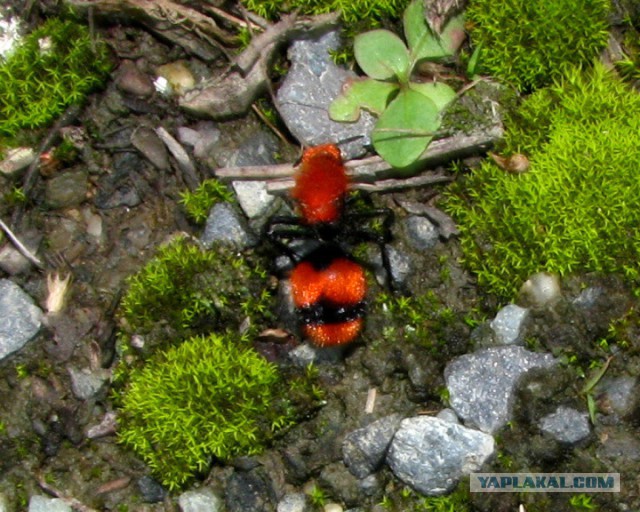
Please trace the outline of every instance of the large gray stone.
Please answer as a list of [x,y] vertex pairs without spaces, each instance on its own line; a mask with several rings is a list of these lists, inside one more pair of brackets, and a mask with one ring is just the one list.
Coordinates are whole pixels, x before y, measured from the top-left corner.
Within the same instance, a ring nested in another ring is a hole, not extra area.
[[476,427],[485,432],[494,433],[508,422],[511,417],[515,386],[520,378],[527,372],[536,368],[549,368],[557,362],[550,354],[533,353],[519,346],[509,345],[484,349],[458,357],[448,364],[445,370],[446,385],[449,392],[450,404],[457,414],[467,425]]
[[495,446],[493,436],[441,419],[427,416],[419,416],[403,420],[393,439],[387,455],[387,462],[395,476],[420,493],[431,495],[445,494],[455,487],[460,477],[479,470],[485,461],[493,454]]
[[343,155],[348,159],[363,155],[366,146],[370,144],[370,132],[375,121],[373,117],[366,112],[362,112],[360,119],[353,123],[341,123],[330,120],[327,108],[340,92],[347,80],[356,78],[355,73],[336,65],[331,59],[329,52],[338,48],[341,40],[337,31],[327,33],[316,39],[302,39],[294,42],[290,47],[288,53],[291,64],[289,71],[277,94],[277,105],[282,118],[292,134],[306,146],[312,146],[330,142],[339,142],[348,139],[354,139],[340,145]]
[[0,317],[2,321],[0,325],[0,360],[20,349],[37,334],[41,326],[43,315],[42,311],[35,305],[31,297],[24,292],[19,286],[7,279],[0,279]]

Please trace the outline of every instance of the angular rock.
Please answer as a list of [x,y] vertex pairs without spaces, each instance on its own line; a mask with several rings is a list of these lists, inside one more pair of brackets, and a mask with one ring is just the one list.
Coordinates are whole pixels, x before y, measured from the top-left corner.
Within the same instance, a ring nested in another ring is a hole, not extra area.
[[610,411],[624,417],[632,414],[638,405],[637,394],[637,378],[628,376],[620,376],[622,377],[605,378],[600,381],[596,387],[596,391],[600,408],[606,412]]
[[256,472],[252,471],[250,472],[234,472],[227,480],[225,500],[226,508],[227,512],[244,512],[248,511],[261,512],[268,512],[273,510],[273,503],[275,497],[271,486]]
[[311,510],[306,497],[305,493],[291,493],[285,495],[277,504],[276,512],[308,512]]
[[162,485],[153,478],[146,475],[140,478],[137,483],[138,488],[142,496],[142,500],[147,503],[157,503],[163,501],[167,494],[166,490],[162,486]]
[[115,80],[116,86],[122,91],[126,93],[141,97],[147,97],[152,95],[154,91],[154,87],[152,81],[149,76],[142,72],[132,60],[123,60],[119,66]]
[[423,251],[433,248],[437,244],[439,237],[438,231],[435,225],[426,218],[421,216],[411,215],[404,220],[409,242],[413,248],[419,251]]
[[56,209],[64,208],[77,205],[81,203],[86,199],[88,188],[88,175],[86,171],[82,170],[66,171],[59,175],[49,180],[46,185],[45,198],[46,203],[49,208]]
[[69,368],[69,372],[71,379],[72,390],[75,396],[82,400],[86,400],[95,396],[102,388],[108,380],[110,375],[107,370],[100,369],[93,372],[88,369],[83,369]]
[[243,249],[255,245],[257,242],[255,235],[251,232],[244,221],[231,205],[224,203],[217,203],[212,208],[206,222],[205,228],[200,240],[205,247],[210,248],[216,241],[233,245],[239,249]]
[[557,362],[550,354],[533,353],[519,346],[509,345],[510,346],[492,347],[461,356],[449,363],[445,369],[445,378],[450,400],[450,404],[458,416],[464,420],[465,424],[476,427],[485,432],[494,433],[508,422],[511,416],[515,386],[522,375],[535,368],[549,368]]
[[31,148],[27,147],[20,147],[16,148],[13,148],[6,151],[5,158],[0,163],[0,174],[9,177],[13,177],[19,175],[21,171],[25,170],[35,159],[36,157],[35,151]]
[[494,319],[490,324],[496,334],[496,338],[499,343],[503,345],[521,343],[521,332],[523,324],[527,317],[528,313],[528,309],[518,306],[513,303],[502,308],[496,315]]
[[271,205],[274,201],[275,197],[267,192],[267,181],[233,181],[232,185],[237,197],[239,205],[250,220],[265,215]]
[[205,488],[185,492],[179,496],[178,500],[180,508],[182,512],[217,512],[222,510],[223,504],[222,500],[212,491]]
[[546,416],[541,419],[540,424],[541,430],[561,442],[569,444],[574,444],[586,438],[590,433],[590,427],[587,413],[582,413],[572,408],[559,406],[555,412]]
[[495,446],[493,436],[434,417],[420,416],[403,420],[392,441],[386,461],[397,478],[422,494],[433,495],[445,494],[455,487],[460,477],[480,469],[484,462],[493,454]]
[[342,447],[344,462],[351,473],[358,478],[362,479],[375,471],[382,465],[390,443],[401,421],[401,415],[393,414],[375,421],[365,427],[353,431],[346,436],[343,442]]
[[545,272],[533,274],[522,286],[519,293],[519,301],[523,306],[541,308],[557,300],[561,297],[561,290],[559,277],[557,275]]
[[131,134],[131,143],[142,155],[158,169],[162,171],[168,170],[170,166],[168,151],[164,143],[158,135],[152,128],[145,126],[140,126]]
[[[10,275],[16,275],[24,272],[28,270],[32,267],[32,263],[19,251],[10,243],[6,243],[0,250],[0,268]],[[42,234],[33,231],[18,235],[19,239],[31,253],[35,255],[42,239]]]
[[72,508],[59,498],[50,498],[46,496],[39,495],[35,495],[30,498],[29,503],[28,512],[72,512]]
[[289,71],[277,94],[277,107],[285,123],[293,135],[306,146],[312,146],[329,142],[337,142],[354,139],[339,146],[347,160],[365,154],[365,147],[371,143],[369,134],[376,120],[368,113],[363,111],[360,118],[356,123],[341,123],[330,120],[327,108],[340,92],[346,81],[356,77],[355,73],[340,67],[333,63],[329,51],[338,49],[340,42],[338,31],[333,31],[324,34],[318,38],[295,41],[290,47],[288,54],[291,64]]
[[2,321],[0,325],[0,360],[20,349],[38,333],[42,323],[43,313],[34,303],[31,297],[24,292],[21,288],[11,281],[6,279],[0,279],[0,317]]

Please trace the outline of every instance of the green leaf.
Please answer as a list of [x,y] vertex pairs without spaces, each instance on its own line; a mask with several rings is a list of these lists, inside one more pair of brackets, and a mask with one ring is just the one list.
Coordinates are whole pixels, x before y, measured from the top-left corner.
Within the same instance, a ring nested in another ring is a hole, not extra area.
[[391,95],[399,87],[396,83],[383,82],[371,79],[366,78],[348,82],[345,87],[342,93],[334,99],[329,108],[329,117],[335,121],[352,122],[356,121],[360,115],[360,109],[363,108],[376,115],[380,115],[385,109]]
[[467,78],[472,79],[478,74],[479,62],[482,50],[482,41],[475,48],[468,62],[466,70],[466,74]]
[[409,87],[413,90],[429,98],[437,107],[438,111],[442,111],[450,102],[456,98],[456,92],[449,86],[443,83],[435,82],[422,83],[410,82]]
[[407,78],[410,68],[409,53],[404,43],[398,36],[387,30],[380,29],[367,32],[356,36],[354,40],[354,52],[357,63],[366,74],[372,78],[382,80],[390,79],[396,77],[401,80]]
[[403,16],[404,32],[410,50],[414,52],[417,47],[422,44],[426,37],[433,37],[432,32],[426,21],[423,0],[413,0],[406,9]]
[[395,167],[405,167],[416,161],[426,148],[433,135],[440,125],[439,112],[435,104],[425,96],[409,89],[401,91],[380,117],[377,124],[372,133],[373,145],[378,154],[390,164]]
[[465,36],[464,23],[464,19],[463,15],[459,15],[452,18],[447,24],[440,35],[435,34],[431,29],[427,27],[427,33],[412,49],[412,58],[416,61],[424,59],[433,60],[439,59],[451,56],[456,52],[464,40]]

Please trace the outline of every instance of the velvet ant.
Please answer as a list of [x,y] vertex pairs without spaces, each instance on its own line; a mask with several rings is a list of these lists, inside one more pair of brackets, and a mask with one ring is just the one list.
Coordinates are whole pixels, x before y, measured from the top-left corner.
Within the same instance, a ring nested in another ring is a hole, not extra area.
[[[266,228],[268,237],[285,251],[294,264],[289,277],[293,301],[303,333],[308,338],[315,344],[322,347],[343,345],[352,342],[363,329],[365,310],[365,298],[367,291],[366,275],[363,266],[343,247],[344,243],[363,241],[376,242],[380,246],[384,265],[388,270],[388,262],[382,245],[390,240],[391,211],[386,209],[372,209],[365,212],[348,212],[346,207],[349,182],[339,148],[332,143],[309,148],[304,151],[291,195],[297,206],[300,217],[279,216],[272,218]],[[382,232],[378,234],[353,226],[353,220],[383,216]],[[281,240],[305,239],[315,241],[315,248],[301,256]]]

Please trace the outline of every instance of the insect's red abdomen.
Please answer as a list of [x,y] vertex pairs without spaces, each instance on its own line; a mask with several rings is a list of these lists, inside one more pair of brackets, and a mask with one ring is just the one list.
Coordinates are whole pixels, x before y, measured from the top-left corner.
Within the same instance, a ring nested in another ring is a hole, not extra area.
[[304,260],[293,269],[290,279],[294,303],[303,321],[303,331],[317,346],[341,345],[353,341],[361,331],[363,325],[364,303],[366,292],[366,277],[363,268],[358,264],[345,257],[332,257],[319,268],[315,261]]
[[326,223],[336,222],[341,216],[344,199],[347,189],[348,181],[339,148],[333,144],[326,144],[310,148],[304,151],[301,164],[295,179],[295,185],[291,195],[299,205],[301,217],[307,224]]

